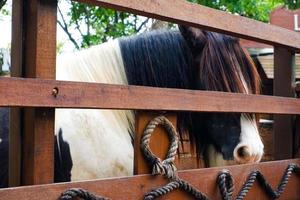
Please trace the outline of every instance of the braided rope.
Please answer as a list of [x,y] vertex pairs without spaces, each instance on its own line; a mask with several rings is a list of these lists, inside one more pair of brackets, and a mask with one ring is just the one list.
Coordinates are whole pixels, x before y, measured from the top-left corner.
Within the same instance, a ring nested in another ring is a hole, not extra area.
[[[152,167],[152,175],[163,175],[173,181],[164,186],[151,191],[145,195],[144,200],[151,200],[164,195],[176,189],[181,189],[193,195],[196,199],[203,200],[209,200],[206,196],[191,185],[187,182],[179,178],[176,173],[176,168],[173,162],[174,162],[178,147],[178,135],[175,128],[172,124],[166,117],[162,116],[158,116],[150,121],[146,127],[143,133],[141,140],[141,149],[143,153],[145,158]],[[170,144],[168,152],[165,160],[161,161],[156,155],[154,155],[149,146],[150,142],[150,137],[154,130],[158,125],[160,125],[167,130],[168,136],[170,140]]]
[[221,195],[223,198],[223,200],[230,200],[232,196],[234,188],[233,181],[232,177],[229,171],[227,170],[222,170],[219,174],[217,180],[217,181]]
[[177,179],[171,182],[164,186],[151,191],[145,195],[144,200],[152,200],[159,197],[167,194],[176,189],[181,189],[192,195],[198,200],[208,200],[208,198],[202,193],[187,182],[181,179],[177,178]]
[[[175,173],[177,169],[176,168],[173,162],[174,162],[178,147],[178,135],[175,128],[172,124],[166,117],[162,116],[158,116],[150,121],[148,125],[146,127],[142,135],[141,142],[141,149],[145,158],[147,161],[152,167],[152,175],[163,175],[167,177],[168,178],[172,178],[176,176]],[[150,148],[149,143],[150,145],[150,137],[154,130],[158,125],[161,125],[167,131],[169,139],[170,139],[170,144],[168,152],[166,157],[163,161],[154,154],[153,153]]]
[[93,194],[86,190],[79,188],[71,188],[62,193],[59,199],[60,200],[71,200],[76,198],[80,198],[86,200],[110,200],[109,198],[105,198],[100,196],[97,196]]
[[[243,186],[236,198],[236,200],[243,200],[246,196],[249,191],[252,187],[255,181],[257,180],[258,182],[263,188],[271,199],[275,199],[279,198],[284,191],[287,184],[293,172],[294,173],[300,176],[300,166],[299,166],[295,164],[289,164],[284,173],[278,186],[276,190],[273,190],[271,186],[267,181],[261,172],[257,170],[253,171],[249,176]],[[223,200],[230,200],[232,196],[233,190],[232,178],[228,171],[223,171],[219,174],[218,178],[218,182],[221,195]]]
[[300,175],[300,166],[299,166],[295,164],[289,164],[284,173],[279,184],[278,185],[276,190],[273,190],[271,186],[266,180],[262,173],[258,171],[255,171],[250,174],[246,182],[239,193],[236,199],[238,200],[242,200],[246,195],[253,185],[256,179],[266,192],[270,198],[275,199],[279,198],[284,191],[293,171],[295,174]]

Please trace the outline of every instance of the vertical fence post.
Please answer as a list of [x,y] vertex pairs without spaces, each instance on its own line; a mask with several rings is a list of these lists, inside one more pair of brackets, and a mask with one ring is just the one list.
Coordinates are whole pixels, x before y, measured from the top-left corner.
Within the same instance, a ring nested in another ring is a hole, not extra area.
[[[21,122],[21,108],[10,108],[9,124],[9,182],[9,186],[12,187],[19,186],[21,183]],[[23,10],[23,1],[13,0],[12,9],[12,28],[11,51],[11,77],[22,77],[23,55]]]
[[[12,54],[17,56],[14,66],[19,73],[12,75],[34,78],[38,78],[55,79],[56,51],[56,24],[57,0],[15,0],[13,4],[15,12],[13,18],[13,33]],[[21,125],[22,138],[21,147],[22,145],[21,174],[21,184],[25,185],[49,183],[53,182],[54,176],[54,109],[42,108],[25,108],[22,113],[20,125]],[[12,166],[20,163],[12,161],[14,155],[19,149],[14,147],[18,142],[19,138],[17,137],[18,131],[14,132],[15,138],[10,143],[12,144],[10,149],[16,149],[10,155],[10,175],[18,171],[17,167]],[[11,185],[17,184],[17,176],[9,178]],[[19,116],[13,116],[16,120]]]
[[[295,63],[295,56],[294,52],[289,51],[289,50],[277,47],[274,47],[274,77],[273,94],[276,96],[291,97],[295,97],[295,94],[293,85],[295,81],[294,75]],[[290,115],[274,115],[274,159],[287,159],[293,157],[293,127],[292,129],[293,121],[293,117]]]

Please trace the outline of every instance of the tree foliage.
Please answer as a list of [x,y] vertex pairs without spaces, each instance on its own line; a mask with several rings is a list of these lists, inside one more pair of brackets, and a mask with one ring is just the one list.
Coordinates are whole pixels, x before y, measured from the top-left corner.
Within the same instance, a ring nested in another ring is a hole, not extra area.
[[285,6],[286,4],[288,8],[294,10],[292,9],[296,9],[300,8],[300,0],[285,0],[284,2]]
[[[158,23],[156,21],[152,21],[147,18],[142,17],[132,14],[111,10],[96,6],[96,7],[68,0],[70,8],[68,12],[64,13],[59,9],[60,20],[58,22],[59,24],[66,33],[76,49],[85,48],[92,45],[101,43],[113,38],[130,35],[145,30],[148,22],[153,24],[154,29]],[[295,9],[300,7],[300,0],[186,0],[191,2],[196,3],[235,14],[261,21],[268,22],[270,12],[275,8],[281,5],[285,5],[290,9]],[[170,26],[165,24],[164,26]]]
[[[97,6],[90,6],[81,3],[70,1],[70,8],[65,17],[63,13],[58,6],[58,11],[61,18],[58,22],[61,27],[67,34],[69,38],[77,49],[84,48],[93,45],[101,43],[113,38],[130,35],[137,33],[143,29],[145,25],[149,20],[148,18],[142,18],[136,15],[104,8]],[[79,35],[79,39],[76,39],[76,35]],[[72,27],[72,29],[76,31],[70,31]]]
[[9,13],[7,9],[5,8],[7,1],[8,0],[0,0],[0,15],[8,15]]
[[3,8],[7,1],[8,0],[0,0],[0,10]]
[[217,9],[229,12],[233,14],[236,14],[247,17],[257,20],[265,22],[268,22],[269,18],[269,13],[276,7],[280,5],[283,5],[283,0],[189,0],[192,2],[211,7]]

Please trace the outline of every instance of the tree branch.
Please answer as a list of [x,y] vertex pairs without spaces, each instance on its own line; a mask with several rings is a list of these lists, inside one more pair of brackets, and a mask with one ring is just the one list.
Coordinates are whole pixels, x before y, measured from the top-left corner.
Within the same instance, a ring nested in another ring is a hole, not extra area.
[[140,26],[135,30],[138,32],[143,28],[143,27],[150,19],[151,18],[147,18],[146,20],[142,22]]
[[0,11],[2,9],[5,4],[6,4],[7,0],[0,0]]
[[74,45],[76,49],[80,49],[80,48],[75,39],[73,38],[71,33],[69,32],[68,27],[68,26],[64,17],[59,6],[58,7],[58,11],[61,17],[62,21],[62,22],[58,20],[57,21],[59,25],[64,31],[67,35],[70,40]]
[[[85,18],[87,29],[87,34],[85,35],[89,36],[90,34],[90,25],[91,27],[90,20],[90,14],[88,8],[89,7],[85,7]],[[90,41],[89,40],[85,40],[85,41],[88,47],[89,45],[90,47]]]

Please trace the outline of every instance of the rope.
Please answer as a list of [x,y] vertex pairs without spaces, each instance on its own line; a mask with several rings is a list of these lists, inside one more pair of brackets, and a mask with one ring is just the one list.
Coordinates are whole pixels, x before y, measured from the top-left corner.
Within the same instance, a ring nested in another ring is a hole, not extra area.
[[[176,168],[173,162],[175,159],[178,147],[178,135],[175,128],[172,124],[166,117],[162,116],[158,116],[150,121],[148,125],[146,127],[142,135],[141,142],[141,149],[145,158],[147,161],[152,167],[152,175],[163,175],[167,177],[168,178],[172,178],[176,176],[175,173],[177,169]],[[160,158],[159,158],[154,155],[150,148],[149,143],[150,145],[150,137],[154,130],[158,125],[161,125],[167,131],[169,139],[170,139],[170,144],[168,152],[166,157],[162,162]]]
[[234,188],[233,181],[232,177],[229,171],[227,170],[223,170],[219,173],[217,181],[221,195],[223,199],[224,200],[230,200],[232,196]]
[[[147,162],[152,166],[152,175],[162,175],[167,178],[173,180],[171,182],[164,186],[151,191],[145,195],[144,200],[152,200],[156,198],[164,195],[176,189],[181,189],[194,196],[198,200],[209,200],[206,196],[191,185],[187,182],[179,178],[176,173],[176,168],[173,162],[174,162],[178,147],[178,135],[175,128],[172,124],[166,117],[162,116],[158,116],[150,121],[146,127],[142,135],[141,142],[141,149]],[[150,137],[154,130],[159,124],[167,131],[170,142],[169,149],[165,160],[161,161],[161,159],[156,156],[151,150],[149,145],[150,143]]]
[[93,194],[86,190],[79,188],[71,188],[62,193],[59,199],[60,200],[70,200],[74,199],[79,198],[86,200],[110,200],[110,199],[99,196],[97,196]]
[[164,186],[151,191],[145,195],[144,200],[152,200],[159,197],[167,194],[176,189],[181,189],[192,195],[198,200],[208,200],[208,198],[202,193],[196,189],[191,185],[187,182],[181,179],[177,179],[173,181]]
[[[251,173],[247,179],[239,193],[236,198],[236,200],[243,200],[246,196],[249,191],[252,187],[255,181],[257,180],[258,182],[266,192],[268,196],[272,199],[278,199],[284,191],[292,173],[294,173],[298,175],[300,175],[300,166],[299,166],[295,164],[289,164],[284,173],[283,177],[282,177],[280,182],[278,185],[276,190],[273,190],[271,186],[266,180],[262,173],[260,171],[256,170],[252,172]],[[230,200],[232,196],[233,190],[232,178],[228,171],[223,171],[219,174],[218,179],[218,183],[221,195],[223,200]]]

